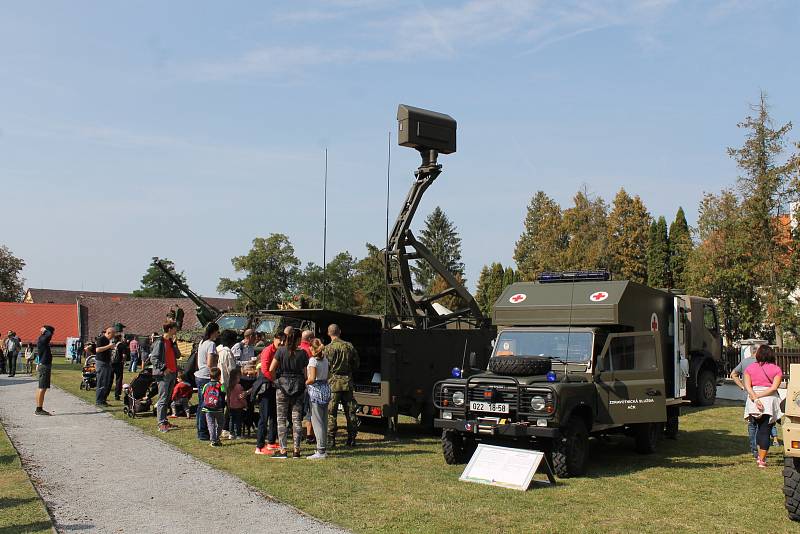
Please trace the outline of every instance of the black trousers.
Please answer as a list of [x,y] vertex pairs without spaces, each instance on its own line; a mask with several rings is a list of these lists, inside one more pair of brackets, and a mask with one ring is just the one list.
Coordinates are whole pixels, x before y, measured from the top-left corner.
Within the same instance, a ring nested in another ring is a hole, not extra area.
[[774,423],[770,423],[771,416],[767,415],[763,415],[759,418],[754,420],[757,426],[756,438],[756,442],[759,448],[762,450],[768,451],[771,444],[771,434]]
[[112,364],[113,379],[115,379],[114,390],[115,399],[119,400],[122,393],[123,380],[124,366],[124,361]]
[[96,361],[96,404],[100,404],[106,401],[112,384],[113,376],[112,368],[110,363],[100,361]]
[[17,357],[18,357],[17,353],[11,353],[7,355],[8,365],[8,370],[9,376],[14,376],[16,372],[17,362]]

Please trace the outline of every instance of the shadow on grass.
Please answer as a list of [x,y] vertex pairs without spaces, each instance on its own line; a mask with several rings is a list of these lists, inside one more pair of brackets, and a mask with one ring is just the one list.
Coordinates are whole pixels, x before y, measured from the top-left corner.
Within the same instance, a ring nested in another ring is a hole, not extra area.
[[12,454],[9,454],[5,455],[0,455],[0,465],[9,465],[13,463],[17,457],[16,455]]
[[[19,534],[44,531],[51,532],[52,530],[52,526],[50,522],[46,521],[38,521],[34,522],[4,527],[0,527],[0,534]],[[92,528],[91,526],[87,528]]]
[[0,509],[10,508],[25,504],[34,502],[38,502],[38,498],[34,497],[22,498],[12,498],[2,497],[0,500]]

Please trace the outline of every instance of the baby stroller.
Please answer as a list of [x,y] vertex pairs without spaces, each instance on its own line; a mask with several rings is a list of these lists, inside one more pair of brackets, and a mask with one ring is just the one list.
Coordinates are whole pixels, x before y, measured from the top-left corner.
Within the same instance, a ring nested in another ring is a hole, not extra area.
[[96,387],[96,374],[95,357],[91,356],[86,360],[86,364],[82,367],[82,380],[80,386],[80,390],[89,390]]
[[123,412],[131,418],[135,418],[137,414],[152,413],[154,416],[156,410],[153,404],[152,399],[158,395],[158,386],[152,374],[152,369],[143,369],[131,383],[123,386],[124,396],[123,401],[124,405]]

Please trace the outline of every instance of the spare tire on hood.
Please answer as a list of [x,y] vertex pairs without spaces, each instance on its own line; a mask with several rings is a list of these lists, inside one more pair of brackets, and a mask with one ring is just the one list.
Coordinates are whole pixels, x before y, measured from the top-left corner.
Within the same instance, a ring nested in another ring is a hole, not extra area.
[[541,375],[545,374],[551,370],[551,362],[550,358],[544,357],[527,357],[505,356],[490,357],[488,369],[494,374],[512,376],[526,376]]

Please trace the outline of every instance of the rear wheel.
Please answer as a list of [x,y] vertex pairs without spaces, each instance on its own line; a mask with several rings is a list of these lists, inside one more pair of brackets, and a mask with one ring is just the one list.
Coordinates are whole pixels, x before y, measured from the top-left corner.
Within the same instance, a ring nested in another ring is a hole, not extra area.
[[641,454],[650,454],[656,451],[658,442],[661,436],[663,423],[642,423],[634,426],[635,451]]
[[785,496],[785,505],[789,518],[794,521],[800,521],[800,458],[786,457],[784,461],[784,468],[783,472],[784,480],[784,485],[783,492]]
[[698,376],[693,403],[695,406],[710,406],[714,404],[716,396],[716,382],[714,373],[710,370],[706,369],[705,370],[701,370]]
[[678,432],[679,428],[679,408],[669,408],[667,412],[667,420],[664,425],[664,436],[668,439],[677,439]]
[[556,476],[563,478],[585,475],[588,458],[588,431],[583,420],[579,419],[572,419],[562,430],[562,436],[553,442],[552,457],[553,468]]

